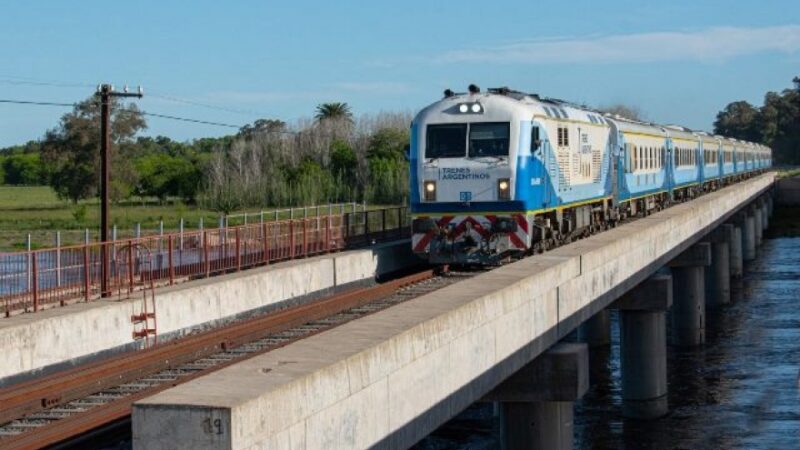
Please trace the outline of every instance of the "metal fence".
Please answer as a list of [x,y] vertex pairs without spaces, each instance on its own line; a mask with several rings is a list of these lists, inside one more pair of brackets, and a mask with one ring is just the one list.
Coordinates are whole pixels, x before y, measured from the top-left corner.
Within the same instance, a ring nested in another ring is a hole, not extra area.
[[[106,242],[11,253],[0,253],[0,312],[6,316],[20,312],[33,312],[50,307],[115,295],[127,297],[145,280],[162,286],[200,278],[204,278],[290,259],[306,257],[408,236],[410,229],[406,207],[366,211],[251,224],[238,226],[150,236]],[[147,248],[147,261],[137,252],[133,248]]]

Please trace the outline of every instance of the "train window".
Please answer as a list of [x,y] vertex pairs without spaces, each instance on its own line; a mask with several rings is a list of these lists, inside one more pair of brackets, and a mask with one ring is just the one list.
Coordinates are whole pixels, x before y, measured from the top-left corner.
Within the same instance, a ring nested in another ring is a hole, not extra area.
[[509,135],[510,125],[507,121],[497,123],[474,123],[470,125],[469,138],[469,157],[495,156],[508,156],[509,152]]
[[433,158],[464,157],[466,153],[466,144],[467,124],[441,124],[437,125],[428,125],[427,131],[425,158]]
[[568,115],[565,109],[561,108],[560,107],[560,111],[561,113],[563,118],[568,118]]
[[569,141],[568,128],[566,127],[558,127],[558,146],[563,147],[569,146]]
[[535,126],[533,126],[531,132],[531,147],[530,147],[532,151],[535,150],[539,149],[539,148],[541,144],[539,127]]
[[643,159],[643,148],[639,146],[636,148],[637,158],[636,156],[637,161],[636,170],[642,169],[643,165],[642,163]]

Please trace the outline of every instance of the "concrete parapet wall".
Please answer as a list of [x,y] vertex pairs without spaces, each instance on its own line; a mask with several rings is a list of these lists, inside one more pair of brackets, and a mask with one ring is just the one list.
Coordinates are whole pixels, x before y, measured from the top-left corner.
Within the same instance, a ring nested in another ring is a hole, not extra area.
[[[376,276],[418,262],[411,253],[409,240],[377,245],[371,248],[344,252],[285,262],[259,268],[158,289],[155,296],[159,339],[171,339],[197,330],[211,327],[252,312],[283,306],[292,301],[299,301],[354,284],[373,282]],[[33,314],[26,314],[0,320],[0,344],[4,357],[0,369],[0,386],[6,385],[100,356],[134,348],[138,345],[132,338],[131,315],[142,311],[141,294],[134,294],[134,298],[120,301],[110,299],[52,309]],[[387,264],[386,259],[398,260]]]
[[[133,443],[135,449],[228,449],[407,448],[498,385],[595,312],[603,308],[658,269],[772,184],[774,174],[766,174],[579,242],[493,270],[227,368],[136,403],[133,413]],[[204,426],[209,423],[219,424],[218,429]]]

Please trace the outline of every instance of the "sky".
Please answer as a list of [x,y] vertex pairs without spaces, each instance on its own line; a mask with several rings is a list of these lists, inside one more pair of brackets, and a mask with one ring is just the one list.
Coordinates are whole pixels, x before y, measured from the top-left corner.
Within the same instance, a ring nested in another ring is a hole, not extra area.
[[[760,105],[766,92],[790,88],[792,78],[800,74],[800,10],[795,1],[774,0],[550,1],[347,1],[157,1],[115,2],[87,0],[69,2],[0,0],[0,99],[72,103],[89,97],[100,82],[143,87],[145,96],[137,102],[144,111],[241,126],[263,117],[291,122],[313,116],[316,104],[335,101],[347,102],[356,115],[390,111],[414,112],[439,99],[445,87],[464,92],[471,82],[484,88],[504,86],[593,106],[621,103],[638,107],[650,121],[683,125],[696,129],[710,129],[717,112],[731,101],[744,100]],[[0,104],[0,147],[41,138],[70,108]],[[236,129],[150,117],[145,135],[164,135],[180,140],[228,134]]]

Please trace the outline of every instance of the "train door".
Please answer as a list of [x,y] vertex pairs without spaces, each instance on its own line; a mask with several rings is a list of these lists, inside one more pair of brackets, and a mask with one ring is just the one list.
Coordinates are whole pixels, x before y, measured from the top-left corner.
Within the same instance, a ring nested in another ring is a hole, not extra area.
[[534,120],[531,130],[531,152],[533,159],[539,158],[542,164],[534,164],[533,183],[539,187],[542,197],[542,208],[547,207],[550,202],[550,191],[548,179],[552,182],[552,178],[549,178],[549,143],[547,140],[542,138],[543,133],[537,123]]
[[615,122],[611,121],[607,121],[610,127],[609,132],[609,147],[610,153],[609,157],[610,161],[609,179],[611,180],[611,185],[612,205],[616,206],[619,199],[619,187],[622,182],[622,176],[624,171],[622,165],[625,160],[624,148],[621,145],[621,141],[618,129]]
[[666,155],[665,174],[666,179],[665,181],[670,202],[674,200],[674,196],[673,192],[675,183],[675,160],[673,156],[674,150],[671,138],[665,138]]

